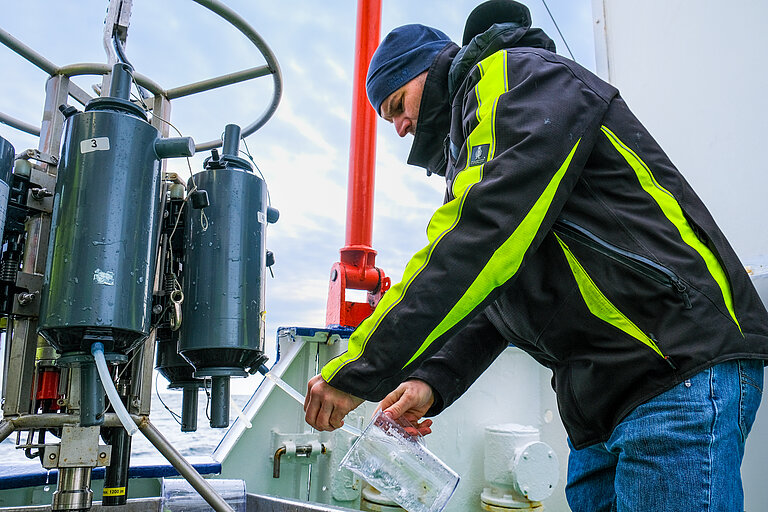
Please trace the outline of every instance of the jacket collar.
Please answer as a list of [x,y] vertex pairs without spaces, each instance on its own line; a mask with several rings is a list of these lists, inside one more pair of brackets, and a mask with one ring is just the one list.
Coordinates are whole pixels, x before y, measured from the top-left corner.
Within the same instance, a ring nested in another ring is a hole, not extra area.
[[521,20],[520,22],[509,22],[493,25],[485,31],[473,37],[469,43],[461,49],[453,43],[448,44],[436,57],[428,72],[422,96],[415,135],[407,163],[425,168],[428,175],[433,173],[444,177],[448,160],[451,105],[456,91],[476,64],[493,53],[504,48],[521,47],[541,48],[554,52],[556,44],[539,28],[530,28],[530,21]]
[[447,160],[446,149],[446,140],[450,126],[451,108],[447,88],[449,68],[460,47],[451,42],[438,54],[428,71],[420,104],[416,131],[407,163],[425,168],[428,174],[434,173],[444,177]]
[[452,99],[456,91],[474,66],[487,57],[501,49],[519,47],[542,48],[552,52],[556,51],[555,43],[539,28],[530,28],[530,23],[507,22],[493,25],[485,31],[473,37],[469,43],[459,50],[450,68],[448,78],[449,97]]

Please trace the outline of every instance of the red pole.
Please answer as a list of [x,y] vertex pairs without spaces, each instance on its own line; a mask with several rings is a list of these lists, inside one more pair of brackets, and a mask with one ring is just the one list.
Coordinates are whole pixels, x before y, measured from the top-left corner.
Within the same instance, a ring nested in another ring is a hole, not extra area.
[[[390,280],[375,265],[376,252],[372,247],[373,209],[375,177],[376,114],[369,104],[365,89],[365,81],[370,60],[379,43],[380,33],[381,0],[358,0],[355,61],[353,84],[352,126],[351,131],[345,245],[340,251],[340,260],[332,267],[325,324],[355,327],[370,314],[383,293],[389,288]],[[345,301],[345,289],[368,290],[368,301],[363,303]]]
[[373,207],[375,174],[374,170],[376,147],[376,114],[368,102],[365,87],[367,71],[372,55],[379,44],[380,28],[381,0],[358,0],[358,15],[357,19],[355,63],[353,87],[352,123],[349,166],[346,229],[346,246],[364,246],[371,247],[372,241]]

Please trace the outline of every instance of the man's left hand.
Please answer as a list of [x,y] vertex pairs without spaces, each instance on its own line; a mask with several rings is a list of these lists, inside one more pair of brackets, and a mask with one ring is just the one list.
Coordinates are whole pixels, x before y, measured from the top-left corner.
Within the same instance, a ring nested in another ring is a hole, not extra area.
[[317,375],[308,381],[304,405],[306,423],[320,431],[332,431],[341,427],[344,423],[343,418],[352,410],[361,404],[363,400],[350,394],[337,389],[325,382],[321,375]]
[[413,426],[404,428],[409,435],[428,435],[431,431],[432,419],[421,420],[435,402],[435,396],[432,387],[426,382],[416,379],[409,379],[402,383],[379,403],[377,409],[381,409],[397,422],[401,417]]

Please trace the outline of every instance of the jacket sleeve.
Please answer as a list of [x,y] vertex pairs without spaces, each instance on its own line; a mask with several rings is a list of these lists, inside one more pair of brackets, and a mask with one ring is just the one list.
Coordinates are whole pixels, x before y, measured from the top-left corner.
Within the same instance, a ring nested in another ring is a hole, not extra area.
[[493,325],[483,311],[472,319],[466,326],[453,336],[432,356],[428,358],[408,377],[421,380],[429,384],[434,392],[435,402],[426,415],[433,416],[438,414],[457,400],[510,344]]
[[[465,136],[456,165],[460,170],[449,185],[449,200],[435,212],[427,228],[428,244],[413,256],[405,268],[402,281],[387,292],[374,311],[351,335],[347,351],[327,364],[322,371],[323,378],[334,387],[369,400],[380,400],[497,297],[505,286],[513,285],[514,278],[551,228],[573,188],[590,153],[609,102],[575,74],[570,66],[547,52],[526,49],[499,51],[477,64],[460,93],[464,104],[454,101],[453,123],[456,127],[458,115],[464,134],[452,133],[452,139]],[[483,343],[479,339],[467,343]]]

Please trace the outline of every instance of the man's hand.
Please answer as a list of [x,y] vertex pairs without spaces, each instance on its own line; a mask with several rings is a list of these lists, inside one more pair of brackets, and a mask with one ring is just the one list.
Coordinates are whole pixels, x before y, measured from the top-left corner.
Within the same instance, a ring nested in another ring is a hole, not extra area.
[[427,412],[434,402],[434,393],[430,385],[423,381],[415,379],[411,379],[402,383],[381,401],[378,407],[391,417],[396,420],[402,417],[412,424],[417,432],[411,432],[406,427],[406,431],[413,435],[417,434],[426,435],[431,433],[432,420],[419,421]]
[[306,423],[320,431],[331,431],[341,427],[344,423],[343,418],[352,410],[361,404],[363,400],[333,387],[325,382],[321,375],[317,375],[308,381],[304,405]]

